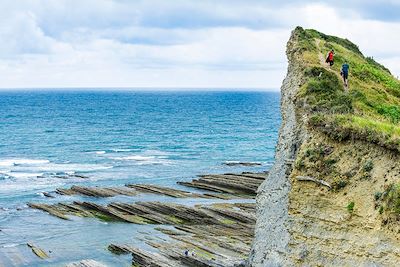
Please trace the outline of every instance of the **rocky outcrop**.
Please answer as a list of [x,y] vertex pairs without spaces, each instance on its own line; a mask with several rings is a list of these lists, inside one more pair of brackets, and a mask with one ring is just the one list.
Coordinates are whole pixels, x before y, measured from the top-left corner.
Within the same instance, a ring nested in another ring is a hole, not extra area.
[[31,243],[27,243],[27,245],[30,249],[31,247],[32,252],[38,257],[42,259],[46,259],[50,257],[48,255],[45,251],[39,247]]
[[104,264],[96,261],[95,260],[87,259],[88,260],[83,260],[79,262],[76,262],[68,264],[64,267],[106,267],[108,266]]
[[262,164],[258,162],[248,162],[232,161],[226,161],[228,162],[224,162],[223,165],[230,166],[243,166],[247,167],[262,166]]
[[295,99],[297,93],[302,82],[302,70],[301,65],[297,62],[298,56],[294,50],[296,40],[293,34],[287,46],[287,54],[289,58],[289,63],[288,72],[281,88],[281,109],[282,123],[279,134],[279,139],[276,149],[275,162],[269,173],[268,178],[262,183],[257,192],[257,221],[252,251],[249,260],[252,266],[272,266],[291,265],[286,260],[286,256],[288,252],[288,245],[290,238],[288,230],[288,222],[289,216],[288,212],[289,194],[291,187],[288,175],[291,170],[291,165],[302,142],[305,138],[307,134],[301,118],[296,114]]
[[[171,238],[167,239],[159,238],[153,234],[143,241],[148,245],[156,249],[157,253],[144,250],[131,244],[122,244],[114,243],[109,245],[108,250],[115,254],[132,254],[132,263],[136,266],[158,266],[162,267],[181,266],[194,266],[217,267],[239,266],[250,251],[251,243],[254,235],[255,217],[255,209],[254,196],[257,186],[265,180],[266,173],[247,173],[209,174],[200,176],[201,183],[211,187],[208,191],[203,189],[203,193],[197,193],[161,186],[142,184],[131,184],[121,187],[91,187],[73,186],[68,189],[56,189],[59,194],[75,195],[87,197],[85,201],[63,202],[51,204],[39,203],[28,203],[31,208],[42,210],[60,219],[69,220],[75,216],[95,218],[104,221],[111,222],[158,225],[155,229]],[[191,198],[197,201],[206,200],[207,204],[187,205],[170,202],[110,202],[100,204],[99,198],[112,197],[118,194],[132,196],[139,194],[156,194],[174,198]],[[83,261],[70,266],[85,266],[86,262]],[[198,188],[193,180],[189,185]],[[218,203],[209,204],[214,198]],[[234,203],[235,199],[239,203]]]
[[[369,62],[361,54],[356,46],[347,40],[325,35],[312,30],[306,31],[300,28],[293,31],[287,46],[287,54],[289,61],[288,72],[281,89],[282,96],[281,101],[282,125],[280,130],[274,165],[271,169],[267,178],[258,189],[255,236],[248,262],[248,266],[397,266],[400,261],[399,215],[393,215],[394,210],[384,211],[390,207],[382,203],[385,195],[391,194],[391,202],[400,203],[399,195],[393,191],[394,185],[399,183],[400,168],[398,164],[400,156],[397,151],[389,150],[373,141],[373,132],[363,129],[368,138],[345,139],[340,131],[337,135],[328,133],[312,127],[311,116],[325,115],[335,109],[339,112],[350,112],[354,94],[361,91],[341,87],[338,71],[321,64],[319,45],[327,49],[334,47],[343,53],[347,50],[349,55],[357,55],[359,62]],[[327,90],[330,85],[337,98],[324,99]],[[307,95],[307,91],[322,90],[321,94]],[[305,75],[312,72],[313,81]],[[376,63],[370,68],[382,68]],[[338,129],[329,125],[331,130]]]
[[195,179],[190,182],[177,182],[179,184],[200,189],[203,189],[220,193],[224,193],[236,195],[256,195],[257,189],[265,179],[268,173],[246,173],[234,174],[231,173],[215,175],[200,175],[199,179]]
[[73,195],[77,194],[86,196],[99,197],[112,197],[118,195],[120,195],[133,196],[137,194],[137,192],[128,188],[120,187],[90,187],[78,186],[74,185],[69,189],[60,188],[56,189],[56,193],[63,195]]

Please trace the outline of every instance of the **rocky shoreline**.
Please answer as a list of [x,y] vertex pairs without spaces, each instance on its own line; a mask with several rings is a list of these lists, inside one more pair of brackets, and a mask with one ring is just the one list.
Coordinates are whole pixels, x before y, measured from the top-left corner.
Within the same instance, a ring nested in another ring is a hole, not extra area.
[[[256,173],[245,172],[239,173],[213,174],[201,175],[190,182],[178,182],[178,184],[192,188],[197,188],[195,192],[148,184],[129,184],[118,187],[88,187],[75,185],[69,188],[59,188],[52,192],[46,192],[45,196],[55,198],[59,195],[76,195],[94,198],[94,201],[74,201],[70,203],[62,202],[49,204],[45,203],[28,203],[29,207],[46,212],[51,215],[64,220],[69,220],[74,216],[93,218],[111,223],[117,222],[156,225],[155,229],[169,238],[154,238],[150,237],[144,242],[155,250],[147,251],[135,245],[115,242],[108,245],[110,253],[118,254],[132,254],[132,266],[208,266],[212,267],[227,266],[242,266],[250,253],[256,219],[254,198],[258,187],[266,178],[268,172]],[[210,203],[193,205],[170,202],[151,201],[141,202],[111,202],[105,205],[96,203],[96,199],[120,196],[136,196],[142,194],[155,194],[173,198],[194,199],[208,199]],[[104,266],[92,259],[83,261],[70,266]]]

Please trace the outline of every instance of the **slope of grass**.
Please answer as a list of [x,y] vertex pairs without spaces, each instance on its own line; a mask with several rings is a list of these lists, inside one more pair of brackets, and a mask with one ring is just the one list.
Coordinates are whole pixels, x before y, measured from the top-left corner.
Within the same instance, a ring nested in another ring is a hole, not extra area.
[[[399,141],[400,131],[400,81],[393,76],[387,68],[376,62],[373,58],[364,56],[356,45],[346,39],[327,35],[314,30],[307,30],[297,27],[295,31],[296,51],[303,70],[305,79],[299,92],[297,100],[299,107],[311,114],[310,124],[320,130],[336,136],[337,139],[356,138],[371,142],[400,151]],[[341,65],[346,62],[350,65],[349,80],[349,89],[345,91],[340,74]],[[322,60],[331,49],[335,49],[335,63],[330,69]],[[337,133],[329,133],[333,128]]]
[[314,128],[319,130],[334,139],[340,141],[351,139],[358,139],[376,144],[391,150],[400,151],[400,126],[390,123],[373,119],[366,117],[362,117],[351,114],[338,114],[328,115],[319,113],[321,114],[315,114],[310,117],[309,125]]

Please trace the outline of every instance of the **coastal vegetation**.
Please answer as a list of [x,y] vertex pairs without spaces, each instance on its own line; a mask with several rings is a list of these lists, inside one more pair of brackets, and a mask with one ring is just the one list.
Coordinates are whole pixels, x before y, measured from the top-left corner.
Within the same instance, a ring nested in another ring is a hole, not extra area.
[[[365,57],[357,46],[348,40],[297,27],[293,32],[287,46],[288,72],[281,88],[282,94],[281,102],[282,124],[276,151],[276,161],[267,179],[258,190],[258,212],[256,233],[252,261],[264,266],[265,259],[270,259],[273,266],[277,261],[283,266],[365,266],[374,265],[397,266],[399,261],[400,205],[400,141],[399,115],[400,99],[400,82],[383,66],[370,57]],[[350,65],[349,84],[345,85],[340,73],[341,65],[346,62]],[[335,50],[335,63],[332,67],[325,61],[327,52]]]
[[[391,74],[389,70],[377,62],[371,57],[365,57],[356,45],[346,39],[327,35],[314,30],[305,30],[299,27],[296,30],[299,49],[301,51],[305,80],[298,94],[298,103],[306,103],[303,107],[311,114],[310,125],[315,128],[325,133],[331,133],[332,137],[339,140],[352,139],[357,139],[375,143],[390,149],[400,151],[400,81]],[[341,66],[346,61],[350,66],[349,88],[344,88],[340,73]],[[325,54],[332,48],[335,52],[335,64],[329,68],[324,65]]]
[[[351,214],[355,213],[355,200],[346,197],[347,193],[356,187],[367,186],[363,182],[367,183],[373,181],[380,190],[379,192],[360,191],[375,201],[375,208],[382,224],[393,230],[400,220],[400,184],[394,170],[395,166],[388,170],[383,171],[387,166],[380,162],[377,156],[385,151],[391,153],[389,157],[396,158],[400,151],[400,81],[392,75],[390,71],[371,57],[364,56],[356,45],[349,40],[327,35],[311,29],[303,29],[299,27],[293,32],[294,40],[293,44],[299,71],[301,75],[301,82],[294,101],[299,114],[307,115],[306,126],[312,133],[312,138],[304,142],[295,163],[295,171],[292,176],[304,175],[315,177],[330,184],[333,193],[342,192],[346,210]],[[346,62],[350,65],[349,83],[348,87],[344,86],[341,74],[341,65]],[[335,64],[329,67],[325,60],[326,53],[333,49],[335,53]],[[356,212],[361,214],[364,212],[361,205]]]
[[383,218],[383,223],[389,226],[393,231],[398,233],[400,229],[400,224],[399,226],[400,218],[400,183],[391,183],[385,187],[384,192],[375,192],[375,207]]

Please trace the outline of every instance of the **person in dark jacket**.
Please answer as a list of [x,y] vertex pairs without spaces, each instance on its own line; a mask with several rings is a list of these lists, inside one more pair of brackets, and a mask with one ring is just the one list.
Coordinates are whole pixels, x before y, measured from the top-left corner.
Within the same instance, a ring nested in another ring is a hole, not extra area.
[[349,68],[349,64],[345,61],[346,62],[342,64],[341,73],[341,75],[343,78],[344,83],[346,87],[348,86],[348,82]]

